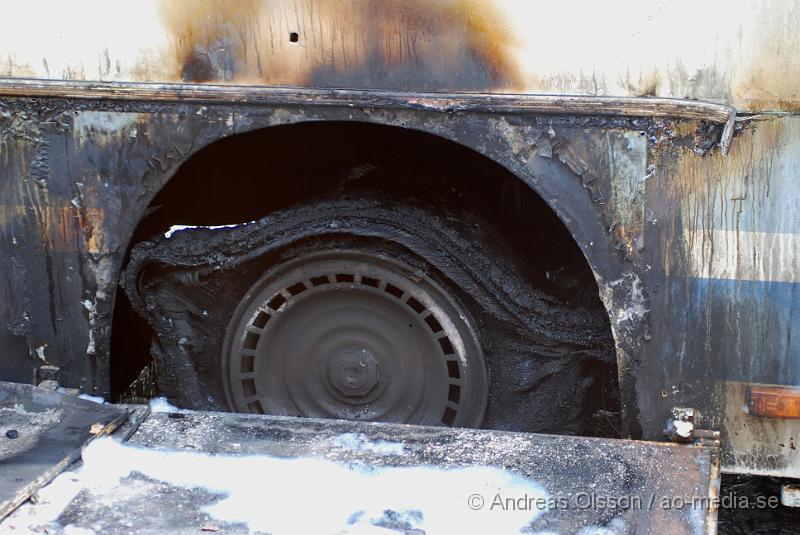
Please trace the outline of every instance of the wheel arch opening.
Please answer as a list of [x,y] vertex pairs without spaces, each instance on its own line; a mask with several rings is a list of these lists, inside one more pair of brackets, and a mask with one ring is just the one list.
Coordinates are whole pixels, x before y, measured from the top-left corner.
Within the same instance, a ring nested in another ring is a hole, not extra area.
[[[556,298],[592,308],[601,307],[595,276],[572,234],[548,204],[529,185],[491,158],[456,142],[420,130],[362,122],[305,122],[265,128],[217,140],[190,157],[154,197],[131,238],[129,250],[140,242],[162,234],[177,226],[213,226],[246,223],[313,198],[358,195],[363,192],[376,192],[399,201],[422,201],[454,217],[473,212],[496,227],[513,251],[523,259],[527,279]],[[136,316],[123,292],[118,292],[114,312],[111,345],[112,396],[118,399],[132,396],[131,386],[142,380],[150,359],[150,334],[147,324]],[[604,371],[608,384],[602,388],[616,389],[616,370]],[[602,394],[614,403],[616,392],[606,392]]]

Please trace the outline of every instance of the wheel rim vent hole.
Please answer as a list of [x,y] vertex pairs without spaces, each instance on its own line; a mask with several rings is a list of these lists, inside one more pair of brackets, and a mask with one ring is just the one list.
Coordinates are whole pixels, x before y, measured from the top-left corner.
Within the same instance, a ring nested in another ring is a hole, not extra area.
[[260,402],[258,401],[254,401],[247,404],[247,405],[251,413],[258,414],[265,414],[265,412]]
[[444,424],[448,426],[452,426],[455,420],[457,414],[455,410],[449,407],[448,406],[445,410],[441,420]]
[[363,277],[362,275],[361,279],[361,283],[364,285],[369,286],[374,288],[378,288],[379,286],[379,280],[371,277]]
[[302,282],[298,282],[288,288],[289,293],[293,296],[295,296],[307,290],[307,288]]
[[312,277],[310,280],[313,286],[320,286],[328,284],[330,282],[327,277],[323,276],[318,276],[316,277]]
[[245,337],[243,344],[244,349],[252,350],[256,349],[260,337],[257,333],[248,332]]
[[444,354],[447,355],[454,355],[455,351],[453,345],[448,337],[444,337],[439,339],[439,343],[441,347]]
[[242,387],[245,397],[251,397],[256,396],[257,393],[255,379],[247,379],[242,381]]
[[448,376],[453,379],[460,379],[460,374],[459,365],[457,361],[452,360],[448,360],[447,362]]
[[253,326],[259,329],[263,329],[265,327],[271,316],[267,313],[263,311],[259,311],[252,323]]
[[403,290],[391,284],[387,283],[385,288],[385,292],[399,299],[403,296],[404,292]]
[[460,400],[460,386],[455,384],[450,384],[448,394],[448,400],[454,403],[458,404]]
[[268,306],[271,310],[277,311],[282,305],[286,303],[286,299],[282,294],[278,294],[269,301]]
[[443,329],[440,323],[436,319],[433,315],[429,315],[424,320],[429,327],[433,333],[440,333]]
[[426,310],[426,307],[416,299],[411,297],[405,302],[418,314],[420,314]]

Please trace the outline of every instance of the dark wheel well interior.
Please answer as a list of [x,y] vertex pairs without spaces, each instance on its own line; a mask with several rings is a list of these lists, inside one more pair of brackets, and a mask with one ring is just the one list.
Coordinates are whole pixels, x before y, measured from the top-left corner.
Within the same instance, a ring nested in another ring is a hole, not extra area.
[[[349,195],[359,191],[376,191],[399,200],[421,200],[448,213],[475,212],[495,226],[523,259],[529,280],[561,300],[602,308],[590,268],[566,227],[536,193],[502,166],[475,151],[435,135],[399,127],[351,122],[316,122],[274,127],[223,139],[203,149],[185,163],[153,201],[131,240],[131,246],[176,225],[223,225],[257,220],[275,211],[320,196]],[[112,337],[112,396],[119,398],[149,361],[149,327],[133,313],[123,292],[118,292]]]

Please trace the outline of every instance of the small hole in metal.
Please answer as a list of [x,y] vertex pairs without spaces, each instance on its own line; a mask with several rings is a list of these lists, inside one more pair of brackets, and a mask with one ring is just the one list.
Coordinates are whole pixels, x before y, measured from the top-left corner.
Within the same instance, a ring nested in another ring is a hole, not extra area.
[[324,285],[329,283],[329,280],[324,276],[320,276],[316,277],[313,277],[310,279],[312,284],[315,286],[319,286]]
[[341,282],[352,283],[354,282],[354,275],[350,274],[337,274],[335,278],[337,282]]
[[459,366],[457,361],[449,360],[447,362],[448,374],[450,378],[456,379],[460,379],[460,371]]
[[241,365],[241,373],[250,373],[254,372],[254,365],[255,357],[246,355],[242,356]]
[[289,37],[290,42],[295,43],[299,42],[299,34],[296,32],[290,32]]
[[249,408],[251,413],[258,414],[264,414],[264,412],[260,402],[256,401],[247,404],[248,408]]

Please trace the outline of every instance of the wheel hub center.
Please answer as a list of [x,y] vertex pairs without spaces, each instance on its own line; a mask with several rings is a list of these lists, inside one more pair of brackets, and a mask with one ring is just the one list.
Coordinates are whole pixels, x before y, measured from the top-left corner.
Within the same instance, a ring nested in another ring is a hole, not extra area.
[[380,368],[378,362],[372,352],[362,347],[343,349],[331,357],[328,362],[328,377],[334,388],[344,396],[352,398],[365,396],[371,392],[380,381]]

